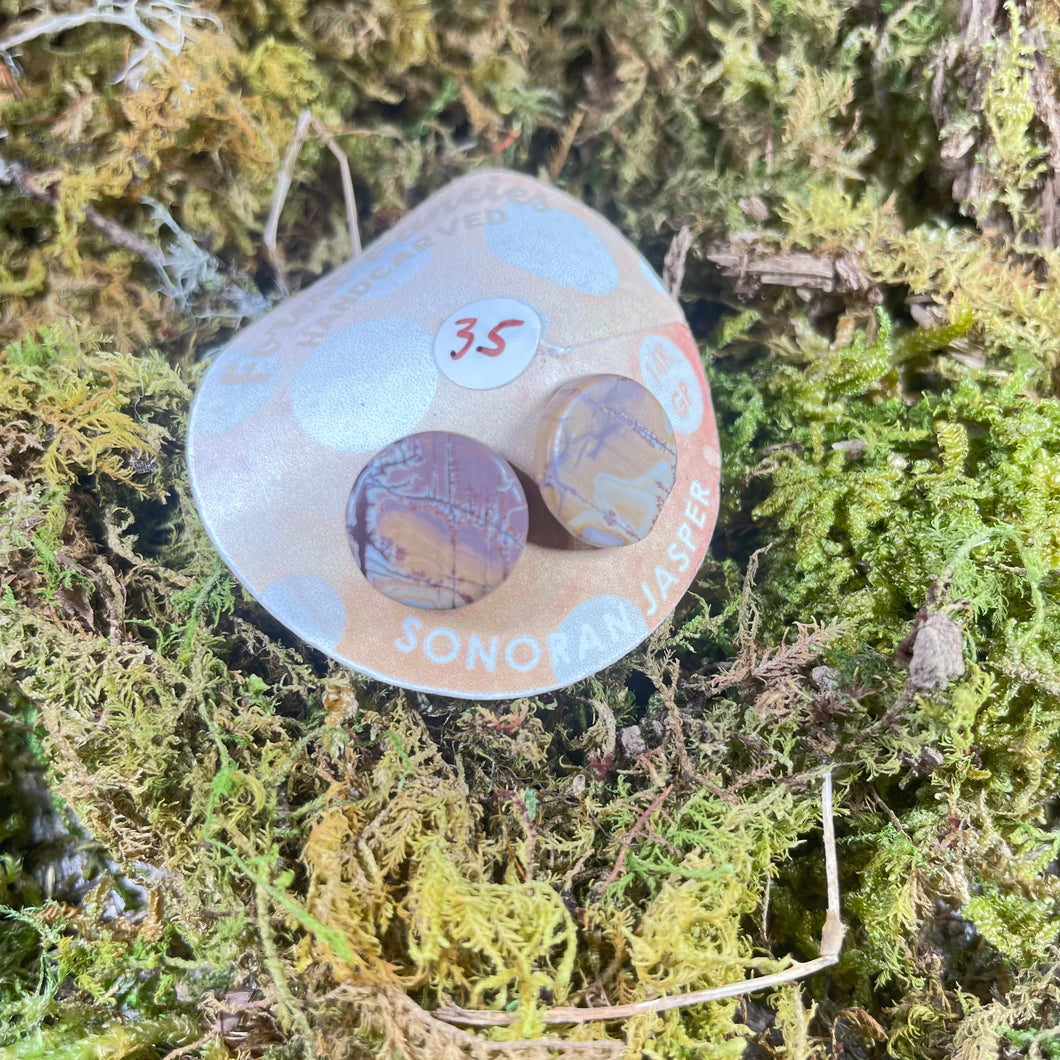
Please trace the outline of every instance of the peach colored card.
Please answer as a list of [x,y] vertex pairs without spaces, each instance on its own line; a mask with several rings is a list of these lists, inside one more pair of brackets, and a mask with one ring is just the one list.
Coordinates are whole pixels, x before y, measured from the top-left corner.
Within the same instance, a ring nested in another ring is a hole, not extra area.
[[[483,171],[458,180],[420,206],[366,252],[248,327],[214,360],[196,397],[189,422],[188,458],[195,498],[209,534],[226,562],[257,599],[298,636],[358,671],[409,688],[470,698],[508,698],[548,691],[587,676],[632,650],[669,614],[696,575],[717,518],[720,457],[713,411],[697,350],[681,311],[645,260],[606,220],[573,199],[530,178],[502,171]],[[456,610],[422,611],[390,600],[368,585],[351,552],[345,529],[346,503],[359,472],[380,448],[414,431],[443,430],[468,435],[490,447],[524,475],[531,469],[537,425],[549,397],[561,383],[598,372],[628,376],[650,389],[668,414],[678,447],[676,483],[651,533],[634,545],[594,550],[558,533],[531,499],[529,542],[510,577],[487,597]],[[491,356],[451,357],[471,330],[476,347],[492,340]]]

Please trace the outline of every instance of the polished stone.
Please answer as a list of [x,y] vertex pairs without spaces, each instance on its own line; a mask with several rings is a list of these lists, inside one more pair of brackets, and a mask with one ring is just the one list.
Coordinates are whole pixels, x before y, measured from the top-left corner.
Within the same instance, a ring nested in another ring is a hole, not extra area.
[[595,375],[577,379],[561,386],[548,398],[536,436],[533,473],[545,502],[560,523],[578,539],[598,547],[629,545],[644,538],[650,531],[675,483],[677,458],[676,440],[663,407],[645,387],[630,378],[614,375]]
[[380,450],[359,474],[348,499],[346,519],[347,538],[358,566],[375,589],[397,602],[422,609],[447,610],[470,604],[496,589],[509,576],[526,544],[528,516],[525,494],[512,468],[489,448],[465,436],[449,432],[431,431],[406,436]]

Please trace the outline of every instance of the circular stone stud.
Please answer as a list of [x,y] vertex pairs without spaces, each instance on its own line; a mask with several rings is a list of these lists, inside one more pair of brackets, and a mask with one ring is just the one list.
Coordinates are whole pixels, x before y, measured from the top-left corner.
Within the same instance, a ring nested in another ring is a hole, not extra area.
[[466,436],[440,430],[407,435],[380,450],[361,471],[349,496],[346,515],[347,538],[358,566],[375,589],[399,603],[422,609],[445,610],[465,606],[489,594],[507,578],[525,547],[528,528],[528,512],[525,494],[511,466],[489,448]]
[[674,486],[678,447],[664,408],[646,388],[634,380],[619,375],[592,375],[563,384],[549,397],[537,431],[534,458],[534,475],[546,504],[558,521],[574,536],[591,545],[600,547],[628,545],[646,537]]

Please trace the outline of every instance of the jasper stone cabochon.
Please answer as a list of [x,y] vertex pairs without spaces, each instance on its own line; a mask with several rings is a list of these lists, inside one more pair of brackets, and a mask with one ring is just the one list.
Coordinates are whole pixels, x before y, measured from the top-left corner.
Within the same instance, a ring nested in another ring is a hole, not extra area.
[[624,376],[595,375],[568,382],[556,390],[543,408],[534,454],[535,480],[550,511],[571,534],[588,544],[600,547],[624,546],[643,539],[650,532],[675,482],[677,458],[675,437],[662,406],[644,386]]
[[[671,611],[696,574],[716,520],[720,461],[713,410],[695,345],[680,309],[639,253],[602,217],[564,194],[522,175],[486,170],[456,181],[426,201],[361,256],[281,305],[241,333],[214,360],[196,396],[189,422],[188,457],[193,489],[205,526],[228,565],[259,601],[300,637],[361,672],[405,687],[472,698],[504,698],[543,692],[586,676],[629,652]],[[528,541],[518,562],[495,590],[456,611],[431,612],[385,596],[370,585],[347,539],[347,503],[358,476],[378,452],[405,436],[428,431],[452,432],[474,439],[506,460],[522,479],[530,511]],[[600,373],[629,377],[654,394],[674,431],[677,476],[651,531],[641,540],[620,548],[593,549],[547,527],[551,515],[532,483],[535,440],[551,399],[562,385]]]
[[510,574],[526,545],[528,512],[525,495],[516,475],[503,459],[475,440],[451,432],[431,431],[403,437],[374,455],[358,476],[348,500],[346,518],[347,537],[357,565],[375,590],[400,603],[429,610],[447,610],[471,604],[498,588]]

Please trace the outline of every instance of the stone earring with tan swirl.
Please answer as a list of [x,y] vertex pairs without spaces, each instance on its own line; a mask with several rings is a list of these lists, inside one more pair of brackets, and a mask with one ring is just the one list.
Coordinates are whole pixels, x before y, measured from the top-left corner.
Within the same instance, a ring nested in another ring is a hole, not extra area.
[[562,385],[548,398],[536,436],[533,476],[550,511],[567,531],[583,542],[598,547],[624,546],[642,540],[651,530],[674,485],[677,467],[677,445],[667,414],[653,394],[635,380],[619,375],[599,374],[579,378]]
[[347,539],[358,566],[374,589],[400,603],[421,609],[446,610],[462,607],[486,596],[506,580],[525,548],[528,529],[528,512],[525,494],[512,467],[488,447],[464,435],[442,431],[429,431],[403,437],[380,450],[360,472],[348,498],[346,518]]

